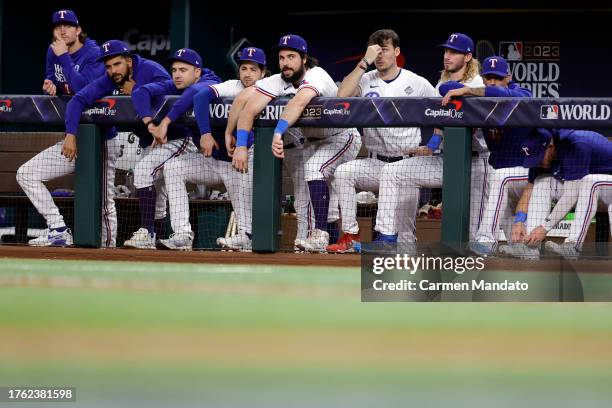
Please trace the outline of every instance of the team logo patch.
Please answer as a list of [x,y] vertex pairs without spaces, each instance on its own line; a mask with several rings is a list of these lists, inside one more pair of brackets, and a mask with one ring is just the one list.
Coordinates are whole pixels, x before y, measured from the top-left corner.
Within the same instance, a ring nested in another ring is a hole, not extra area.
[[523,42],[519,41],[512,42],[499,42],[499,54],[507,60],[510,61],[519,61],[523,59]]
[[414,91],[412,87],[408,86],[404,89],[405,94],[407,95],[411,95]]
[[559,118],[559,106],[557,105],[543,105],[542,107],[541,105],[540,119],[546,119],[555,120]]
[[7,113],[12,112],[13,108],[12,107],[12,100],[8,99],[4,99],[0,100],[0,112],[4,112]]

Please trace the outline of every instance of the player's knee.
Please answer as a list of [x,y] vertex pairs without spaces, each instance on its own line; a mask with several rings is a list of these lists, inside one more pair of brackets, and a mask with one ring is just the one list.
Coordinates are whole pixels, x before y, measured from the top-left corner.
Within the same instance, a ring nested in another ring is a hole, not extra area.
[[20,167],[19,168],[16,174],[16,179],[19,185],[22,185],[30,181],[34,181],[36,178],[36,172],[33,171],[26,163]]

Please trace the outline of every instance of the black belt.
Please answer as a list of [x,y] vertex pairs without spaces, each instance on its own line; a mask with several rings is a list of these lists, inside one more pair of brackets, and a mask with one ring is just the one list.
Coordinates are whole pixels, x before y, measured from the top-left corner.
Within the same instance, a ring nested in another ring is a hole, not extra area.
[[300,143],[298,143],[294,142],[283,146],[283,150],[284,148],[286,150],[295,148],[299,146],[302,146],[304,142],[304,139],[302,138],[300,138]]
[[369,153],[369,157],[377,159],[387,163],[393,163],[404,159],[405,158],[412,157],[410,156],[398,156],[392,157],[388,156],[384,156],[377,154],[373,153]]

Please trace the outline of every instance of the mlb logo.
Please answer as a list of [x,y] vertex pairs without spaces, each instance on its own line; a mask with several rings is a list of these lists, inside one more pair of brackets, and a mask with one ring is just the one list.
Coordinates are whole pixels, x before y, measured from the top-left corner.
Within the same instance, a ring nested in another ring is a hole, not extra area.
[[508,61],[518,61],[522,60],[523,52],[523,43],[519,41],[513,42],[499,42],[499,54],[503,57]]
[[553,119],[555,120],[559,118],[559,109],[558,105],[543,105],[542,107],[541,105],[541,110],[540,119]]

